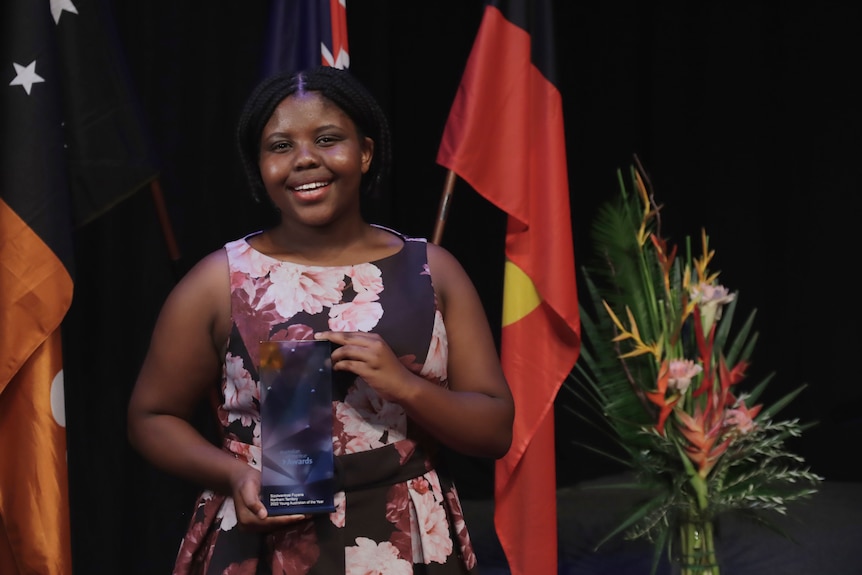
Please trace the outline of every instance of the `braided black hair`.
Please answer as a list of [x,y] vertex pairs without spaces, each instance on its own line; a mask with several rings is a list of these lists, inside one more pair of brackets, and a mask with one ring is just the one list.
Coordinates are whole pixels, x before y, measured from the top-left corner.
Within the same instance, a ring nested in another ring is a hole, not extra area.
[[356,126],[360,137],[370,137],[374,142],[374,151],[370,168],[361,178],[360,190],[363,195],[375,197],[382,193],[389,172],[391,160],[391,136],[388,121],[381,107],[369,91],[350,73],[345,70],[327,66],[289,74],[278,74],[265,79],[253,90],[246,102],[238,123],[237,135],[240,158],[252,195],[257,202],[273,205],[267,194],[259,171],[260,140],[263,129],[280,102],[295,93],[316,92],[337,106],[350,117]]

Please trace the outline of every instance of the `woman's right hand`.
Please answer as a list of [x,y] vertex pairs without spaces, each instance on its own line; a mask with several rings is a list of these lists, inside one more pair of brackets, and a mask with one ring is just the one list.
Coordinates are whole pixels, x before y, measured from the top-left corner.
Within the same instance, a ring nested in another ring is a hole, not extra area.
[[308,518],[309,516],[305,514],[270,516],[259,497],[261,482],[261,472],[245,464],[243,470],[238,470],[235,476],[231,478],[231,484],[237,522],[241,529],[250,531],[265,532],[275,530]]

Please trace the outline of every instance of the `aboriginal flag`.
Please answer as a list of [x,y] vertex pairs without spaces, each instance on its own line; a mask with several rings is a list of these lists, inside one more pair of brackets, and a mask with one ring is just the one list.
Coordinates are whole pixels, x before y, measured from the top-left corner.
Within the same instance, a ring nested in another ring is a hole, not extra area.
[[0,544],[0,572],[4,574],[68,575],[72,572],[70,534],[61,326],[73,296],[72,230],[83,225],[155,177],[154,164],[136,116],[126,106],[125,79],[114,68],[118,51],[110,43],[104,12],[97,0],[4,0],[2,10],[0,109],[2,124],[0,131],[0,334]]
[[322,65],[345,69],[349,67],[347,32],[346,0],[271,0],[265,50],[263,60],[263,78],[283,71],[289,73]]
[[550,0],[493,0],[486,2],[480,27],[447,121],[436,161],[464,179],[472,188],[507,214],[501,343],[501,363],[515,399],[514,443],[507,455],[495,464],[495,527],[513,575],[555,575],[557,571],[557,529],[553,403],[557,393],[576,362],[581,346],[562,106],[554,69],[553,21]]

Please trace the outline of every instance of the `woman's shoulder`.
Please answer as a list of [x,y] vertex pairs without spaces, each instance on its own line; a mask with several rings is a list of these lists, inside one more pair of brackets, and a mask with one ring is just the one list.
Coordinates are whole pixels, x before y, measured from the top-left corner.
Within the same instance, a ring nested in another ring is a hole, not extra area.
[[229,276],[227,272],[228,268],[228,259],[225,249],[217,249],[205,255],[200,259],[184,274],[177,287],[185,286],[190,289],[199,290],[205,289],[209,286],[215,289],[220,289]]
[[220,249],[209,253],[195,263],[183,276],[171,291],[163,307],[162,315],[170,321],[183,325],[192,325],[223,326],[227,317],[229,321],[230,301],[230,278],[225,251]]

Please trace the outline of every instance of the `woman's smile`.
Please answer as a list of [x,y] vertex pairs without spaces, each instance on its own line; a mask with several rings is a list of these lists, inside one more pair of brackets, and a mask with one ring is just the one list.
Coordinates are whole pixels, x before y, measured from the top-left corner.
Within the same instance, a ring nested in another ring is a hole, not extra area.
[[330,188],[331,180],[319,181],[298,185],[290,188],[295,194],[296,198],[301,201],[308,202],[320,200],[324,197]]

